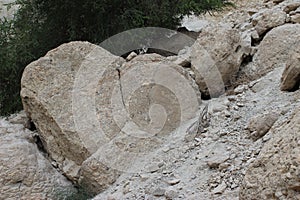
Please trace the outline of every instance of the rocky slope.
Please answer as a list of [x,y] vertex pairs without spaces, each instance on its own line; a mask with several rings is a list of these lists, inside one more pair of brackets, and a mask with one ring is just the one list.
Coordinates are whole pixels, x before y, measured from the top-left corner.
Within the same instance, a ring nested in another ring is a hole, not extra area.
[[[300,137],[300,89],[300,53],[300,0],[295,0],[238,1],[238,10],[227,10],[216,16],[203,15],[200,23],[201,27],[194,23],[191,29],[200,32],[198,38],[191,47],[186,47],[176,55],[165,58],[156,54],[137,55],[132,53],[126,59],[113,55],[101,47],[85,42],[74,42],[63,45],[51,51],[45,56],[27,66],[22,79],[22,97],[26,114],[35,125],[38,131],[32,132],[24,128],[25,119],[23,114],[1,120],[0,132],[1,140],[0,158],[5,164],[1,169],[1,198],[24,199],[57,199],[53,192],[58,187],[72,189],[69,183],[62,174],[75,184],[82,184],[90,193],[99,194],[93,199],[204,199],[300,199],[300,159],[299,155]],[[175,33],[175,38],[183,39]]]

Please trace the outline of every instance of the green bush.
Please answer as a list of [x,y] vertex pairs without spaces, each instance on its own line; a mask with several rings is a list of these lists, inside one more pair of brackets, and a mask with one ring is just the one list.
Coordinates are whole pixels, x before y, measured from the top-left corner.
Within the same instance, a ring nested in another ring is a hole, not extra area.
[[23,108],[19,97],[21,76],[24,68],[31,62],[42,56],[51,49],[56,47],[62,43],[75,40],[89,41],[93,43],[100,43],[107,38],[120,32],[134,28],[151,26],[175,29],[184,15],[193,13],[198,14],[212,10],[219,10],[225,5],[230,4],[225,0],[154,0],[150,1],[142,0],[36,0],[17,0],[16,4],[20,4],[20,8],[12,21],[0,20],[0,115],[7,115]]

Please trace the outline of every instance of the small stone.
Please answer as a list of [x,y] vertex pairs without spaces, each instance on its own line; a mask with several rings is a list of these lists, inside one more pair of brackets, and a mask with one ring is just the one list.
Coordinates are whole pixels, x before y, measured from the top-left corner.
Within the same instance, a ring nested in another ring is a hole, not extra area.
[[154,163],[156,164],[152,164],[146,167],[146,169],[147,171],[152,173],[157,172],[160,168],[159,163]]
[[230,117],[231,115],[231,113],[227,110],[225,110],[224,113],[225,117]]
[[167,189],[164,195],[165,195],[165,196],[168,200],[172,200],[178,197],[179,193],[178,195],[178,192],[172,189],[168,189],[168,191]]
[[179,179],[170,179],[172,180],[168,180],[167,183],[170,185],[175,185],[179,183],[180,183],[181,180]]
[[229,163],[221,163],[219,166],[219,170],[221,171],[228,168],[230,165]]
[[300,23],[300,14],[295,14],[297,15],[292,15],[291,18],[291,22],[298,23]]
[[227,97],[229,101],[236,101],[236,96],[229,96]]
[[165,189],[161,188],[158,188],[153,191],[153,195],[159,197],[160,196],[164,196],[165,192],[166,192]]
[[145,174],[140,174],[141,181],[147,181],[145,180],[149,179],[149,175]]
[[134,52],[132,52],[127,56],[126,61],[129,61],[136,57],[138,55]]
[[247,88],[248,90],[248,86],[246,85],[241,85],[239,86],[234,89],[234,93],[237,94],[243,93]]
[[237,105],[239,107],[243,107],[246,106],[242,103],[238,102]]
[[223,181],[222,183],[215,188],[213,189],[212,193],[217,194],[222,194],[225,190],[227,187],[226,183]]

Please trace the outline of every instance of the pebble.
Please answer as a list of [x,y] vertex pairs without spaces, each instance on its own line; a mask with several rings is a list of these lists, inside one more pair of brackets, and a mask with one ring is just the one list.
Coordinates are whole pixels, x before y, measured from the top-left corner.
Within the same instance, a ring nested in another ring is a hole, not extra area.
[[227,186],[225,182],[223,181],[222,183],[215,188],[213,189],[212,193],[217,194],[221,194],[226,190]]
[[180,183],[181,180],[179,179],[173,179],[165,181],[170,185],[175,185],[179,183]]
[[153,195],[159,197],[160,196],[164,196],[164,195],[166,191],[165,189],[161,188],[157,188],[153,191]]
[[170,199],[171,200],[177,198],[179,195],[180,194],[176,191],[172,189],[167,189],[165,192],[164,196],[169,200]]

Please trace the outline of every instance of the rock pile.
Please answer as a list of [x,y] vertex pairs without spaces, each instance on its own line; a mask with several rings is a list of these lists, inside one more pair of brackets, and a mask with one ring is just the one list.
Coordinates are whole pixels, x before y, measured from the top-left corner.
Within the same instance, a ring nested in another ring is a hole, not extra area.
[[[0,126],[2,147],[14,150],[13,158],[5,159],[11,154],[3,149],[0,158],[5,164],[5,170],[0,171],[4,181],[0,187],[2,198],[17,198],[15,194],[27,198],[53,198],[51,192],[56,185],[69,186],[70,184],[58,171],[75,184],[83,185],[91,193],[98,194],[94,199],[237,199],[299,199],[300,183],[299,177],[300,105],[300,67],[299,53],[300,31],[299,16],[300,2],[296,0],[261,0],[227,13],[222,19],[210,17],[203,21],[199,36],[193,45],[182,50],[176,56],[164,57],[157,54],[130,54],[126,59],[112,54],[99,46],[84,42],[73,42],[64,44],[49,52],[43,57],[27,66],[23,74],[21,95],[26,114],[37,128],[40,147],[46,151],[47,159],[38,151],[28,130],[21,130],[21,125],[15,126],[4,120]],[[209,126],[199,128],[202,117],[209,122]],[[30,173],[25,176],[17,169],[21,168]],[[201,111],[205,110],[207,104],[207,111],[203,117]],[[189,130],[202,130],[191,134]],[[7,176],[3,174],[17,174],[17,176]],[[22,162],[17,162],[19,158],[24,158]],[[45,193],[40,191],[46,187]]]

